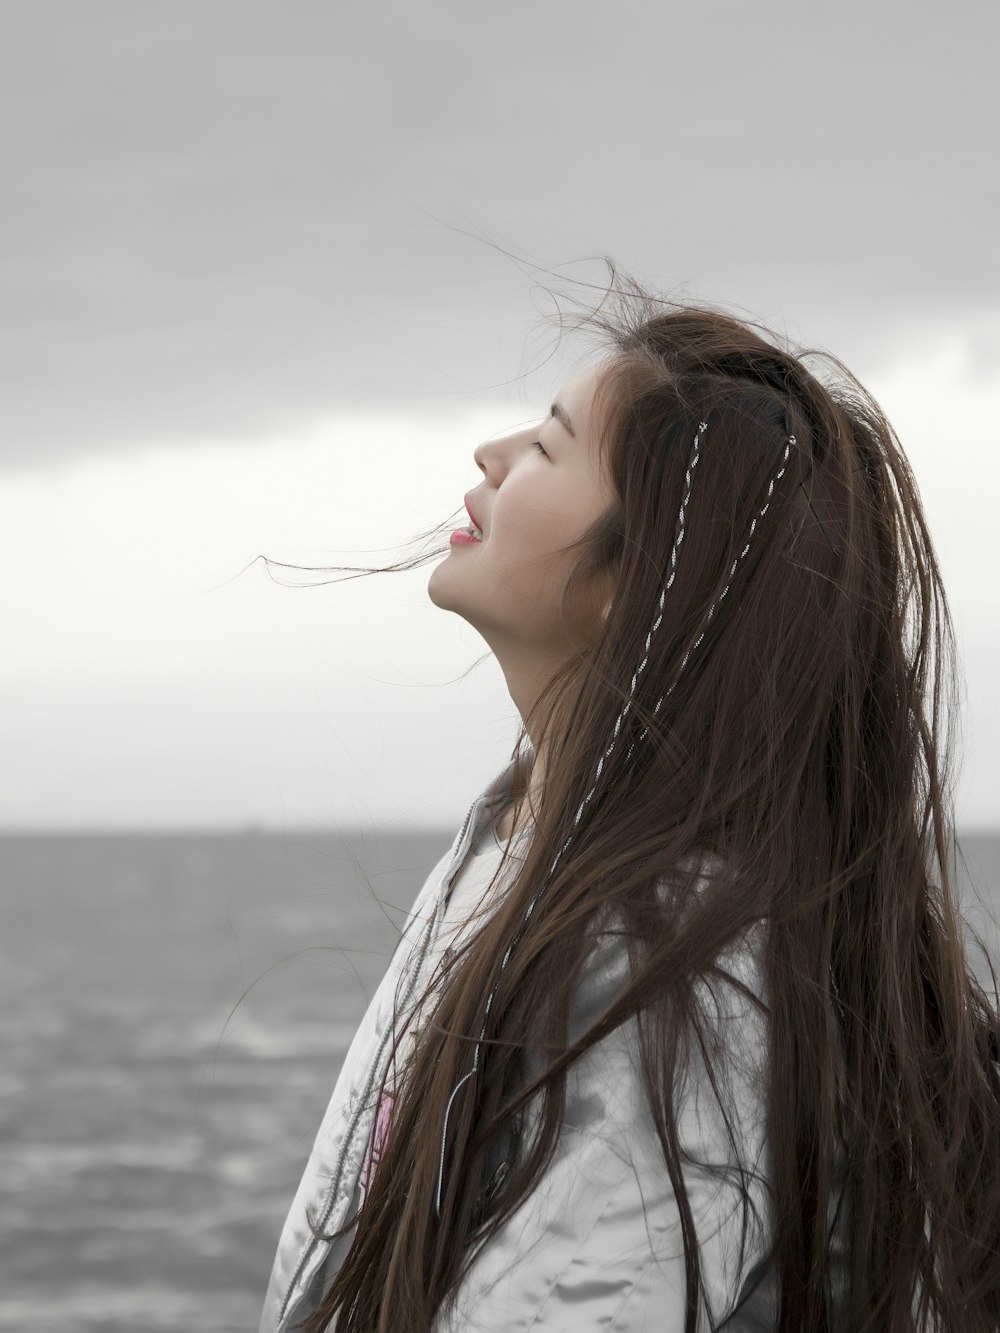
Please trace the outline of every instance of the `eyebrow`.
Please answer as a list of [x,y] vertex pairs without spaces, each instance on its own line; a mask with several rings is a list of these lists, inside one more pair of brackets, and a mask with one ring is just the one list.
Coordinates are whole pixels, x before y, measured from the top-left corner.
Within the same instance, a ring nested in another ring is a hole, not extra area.
[[556,401],[551,404],[550,410],[552,417],[560,422],[571,437],[576,439],[576,434],[569,416],[564,407]]

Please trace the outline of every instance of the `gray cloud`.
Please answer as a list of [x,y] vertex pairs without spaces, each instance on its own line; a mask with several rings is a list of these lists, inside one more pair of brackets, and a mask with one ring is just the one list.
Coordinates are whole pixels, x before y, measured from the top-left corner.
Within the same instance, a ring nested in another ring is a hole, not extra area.
[[[683,14],[645,4],[513,3],[495,11],[465,4],[173,3],[168,6],[15,2],[4,6],[0,143],[6,178],[0,253],[0,362],[3,372],[0,458],[10,465],[154,438],[243,437],[334,406],[468,403],[517,373],[536,316],[528,276],[462,228],[599,282],[601,264],[572,262],[606,252],[658,285],[746,308],[807,342],[828,345],[859,371],[882,364],[913,328],[971,321],[999,306],[994,52],[1000,27],[996,5],[967,2],[932,14],[906,4],[703,4]],[[977,352],[989,374],[992,348]]]

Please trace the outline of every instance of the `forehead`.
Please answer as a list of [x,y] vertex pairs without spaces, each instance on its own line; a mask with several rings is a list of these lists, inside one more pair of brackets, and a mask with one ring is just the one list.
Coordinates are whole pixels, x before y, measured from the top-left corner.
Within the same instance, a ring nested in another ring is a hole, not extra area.
[[580,408],[588,408],[605,367],[605,361],[598,361],[588,366],[572,377],[564,381],[559,390],[558,398],[566,406],[574,405]]
[[555,403],[567,413],[578,437],[588,433],[595,404],[595,398],[607,367],[607,358],[594,363],[562,384],[555,396]]

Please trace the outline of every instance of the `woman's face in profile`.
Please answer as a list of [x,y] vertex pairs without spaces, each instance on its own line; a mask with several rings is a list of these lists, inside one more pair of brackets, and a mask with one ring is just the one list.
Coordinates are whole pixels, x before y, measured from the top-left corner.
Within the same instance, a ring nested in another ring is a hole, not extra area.
[[[466,496],[468,505],[483,533],[482,542],[453,544],[447,557],[432,571],[427,592],[435,605],[460,615],[484,635],[503,665],[505,656],[536,657],[540,665],[562,661],[572,649],[566,630],[560,623],[559,600],[579,552],[561,554],[559,549],[579,538],[615,501],[615,495],[600,466],[597,432],[591,409],[603,366],[600,362],[560,388],[553,399],[553,411],[540,423],[479,445],[473,456],[483,475],[483,482]],[[580,609],[577,633],[586,632],[593,615],[594,606]]]

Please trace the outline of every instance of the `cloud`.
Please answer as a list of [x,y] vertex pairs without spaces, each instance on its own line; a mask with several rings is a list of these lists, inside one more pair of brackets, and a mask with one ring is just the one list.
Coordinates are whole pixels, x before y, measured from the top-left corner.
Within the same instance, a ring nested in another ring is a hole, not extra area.
[[[487,648],[470,626],[430,604],[425,591],[430,569],[309,588],[272,583],[257,555],[302,565],[373,564],[399,558],[401,540],[461,512],[463,493],[481,480],[471,455],[475,444],[531,414],[498,399],[490,408],[455,413],[333,412],[303,428],[239,445],[205,439],[81,457],[8,475],[0,515],[5,578],[0,600],[7,645],[0,666],[0,726],[6,737],[6,771],[19,781],[0,798],[0,822],[169,824],[349,822],[363,817],[446,823],[465,812],[469,791],[503,765],[517,719],[496,663],[487,662],[465,682],[457,679]],[[965,709],[966,765],[958,802],[964,823],[997,823],[993,794],[1000,786],[1000,723],[993,687],[1000,673],[1000,619],[992,562],[999,461],[1000,379],[984,379],[973,333],[952,328],[901,347],[897,364],[867,382],[895,426],[914,468],[955,616],[968,687]]]
[[[444,2],[354,7],[302,2],[294,9],[225,0],[201,7],[130,8],[99,0],[86,6],[8,5],[0,139],[7,175],[0,267],[0,363],[7,369],[1,460],[8,468],[111,446],[261,437],[335,410],[482,405],[515,370],[535,318],[529,277],[482,240],[600,283],[605,252],[658,285],[746,307],[869,365],[913,323],[936,328],[998,307],[995,273],[996,199],[986,164],[994,151],[993,59],[1000,11],[970,2],[918,18],[900,3],[824,7],[727,4],[688,8],[580,4],[572,11],[515,0],[500,13]],[[940,59],[959,40],[962,60]]]

